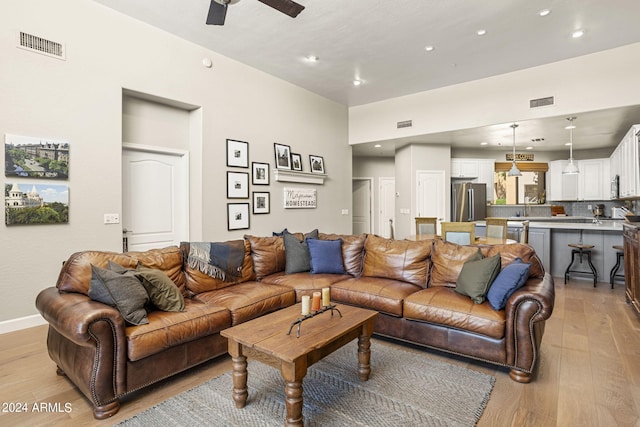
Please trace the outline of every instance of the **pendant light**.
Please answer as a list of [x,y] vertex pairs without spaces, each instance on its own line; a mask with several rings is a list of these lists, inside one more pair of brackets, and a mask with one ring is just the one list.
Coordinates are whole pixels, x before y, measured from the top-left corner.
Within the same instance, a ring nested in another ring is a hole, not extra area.
[[512,166],[510,170],[508,171],[507,175],[510,176],[522,176],[522,175],[519,169],[517,168],[516,163],[516,156],[515,149],[516,145],[515,136],[515,131],[516,129],[519,125],[515,123],[510,126],[513,130],[513,149]]
[[569,162],[563,171],[563,174],[578,174],[579,170],[576,164],[574,163],[572,149],[573,151],[573,130],[576,126],[572,124],[576,117],[570,117],[566,119],[571,123],[565,128],[570,130],[570,144],[569,142],[570,149],[570,153]]

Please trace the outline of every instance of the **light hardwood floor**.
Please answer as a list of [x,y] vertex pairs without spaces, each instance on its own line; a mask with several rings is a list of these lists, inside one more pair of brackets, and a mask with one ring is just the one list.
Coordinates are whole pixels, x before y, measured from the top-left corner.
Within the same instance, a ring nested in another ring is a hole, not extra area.
[[[554,313],[547,322],[537,373],[531,384],[519,384],[509,379],[507,371],[493,366],[401,344],[391,344],[431,357],[494,375],[497,380],[488,405],[478,426],[640,426],[640,319],[625,302],[623,284],[611,290],[608,283],[599,283],[595,290],[588,280],[572,280],[565,286],[560,278],[556,278],[556,297]],[[0,411],[7,410],[10,403],[27,403],[28,414],[0,412],[0,426],[56,426],[60,425],[109,426],[126,419],[170,397],[231,369],[229,357],[223,357],[127,397],[120,410],[113,418],[103,421],[93,420],[90,404],[65,378],[56,375],[55,368],[46,351],[46,325],[0,336]],[[33,406],[42,403],[49,404],[48,411],[34,412]],[[375,338],[372,344],[372,358],[375,358]],[[69,404],[70,411],[64,413],[65,403]]]

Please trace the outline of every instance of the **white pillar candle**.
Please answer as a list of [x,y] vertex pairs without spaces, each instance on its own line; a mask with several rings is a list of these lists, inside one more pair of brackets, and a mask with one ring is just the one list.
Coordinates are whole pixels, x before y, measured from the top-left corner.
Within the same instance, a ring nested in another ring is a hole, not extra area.
[[327,307],[330,305],[330,288],[322,288],[322,306]]
[[301,313],[302,315],[306,315],[310,314],[311,304],[310,296],[306,295],[301,297],[301,301],[302,305]]

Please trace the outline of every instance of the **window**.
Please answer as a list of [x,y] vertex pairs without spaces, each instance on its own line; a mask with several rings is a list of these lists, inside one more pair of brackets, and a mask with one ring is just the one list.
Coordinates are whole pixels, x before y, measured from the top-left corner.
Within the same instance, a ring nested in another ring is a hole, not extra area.
[[495,167],[494,192],[494,203],[498,205],[510,205],[531,203],[534,204],[540,204],[545,203],[546,199],[545,178],[545,173],[548,169],[547,163],[516,163],[522,174],[520,177],[507,176],[507,172],[511,167],[511,162],[496,162]]

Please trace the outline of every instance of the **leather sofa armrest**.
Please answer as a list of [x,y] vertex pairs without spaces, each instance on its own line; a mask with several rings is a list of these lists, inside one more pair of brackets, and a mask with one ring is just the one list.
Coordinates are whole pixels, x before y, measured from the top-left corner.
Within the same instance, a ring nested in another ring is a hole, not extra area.
[[[63,336],[78,345],[95,347],[95,340],[102,341],[113,341],[115,336],[116,342],[124,343],[125,338],[125,320],[117,309],[102,303],[91,300],[88,296],[77,293],[60,293],[56,287],[50,287],[40,292],[36,299],[36,306],[46,321]],[[111,325],[109,332],[103,336],[97,337],[98,330],[106,331],[102,328],[94,330],[91,326],[98,321],[105,321]]]
[[527,376],[532,372],[538,357],[538,352],[544,331],[544,321],[550,317],[553,311],[555,296],[554,282],[551,274],[547,273],[542,277],[531,278],[510,297],[505,308],[506,318],[506,341],[507,363],[515,367],[518,372],[516,381],[527,382],[531,379]]

